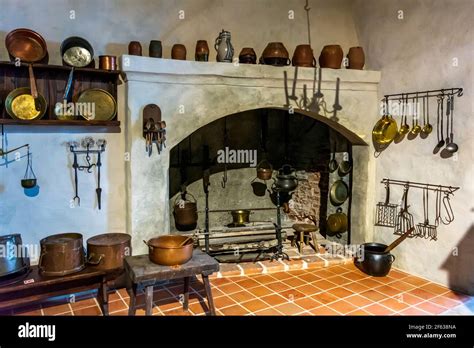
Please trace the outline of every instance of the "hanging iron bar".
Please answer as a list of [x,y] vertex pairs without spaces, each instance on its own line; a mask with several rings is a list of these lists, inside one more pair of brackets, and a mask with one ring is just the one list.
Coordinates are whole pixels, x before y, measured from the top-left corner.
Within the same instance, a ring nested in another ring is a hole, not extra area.
[[454,96],[461,97],[463,94],[463,88],[447,88],[443,89],[423,91],[392,94],[383,95],[385,96],[381,100],[388,103],[388,100],[398,100],[402,97],[414,97],[421,96],[429,98],[435,97],[446,96]]
[[460,187],[456,187],[441,185],[432,184],[416,182],[396,180],[392,179],[391,179],[386,178],[382,179],[381,183],[389,185],[395,185],[408,187],[412,188],[427,189],[433,191],[440,191],[444,193],[451,194],[460,189]]

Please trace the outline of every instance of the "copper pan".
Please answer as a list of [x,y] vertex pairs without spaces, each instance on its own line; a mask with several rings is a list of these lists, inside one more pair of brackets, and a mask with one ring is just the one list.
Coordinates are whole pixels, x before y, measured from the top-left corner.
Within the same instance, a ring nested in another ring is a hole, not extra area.
[[12,61],[20,60],[20,62],[28,63],[31,94],[35,101],[35,106],[37,111],[40,111],[41,107],[32,66],[32,63],[38,62],[44,59],[47,55],[47,46],[45,41],[41,35],[31,30],[23,28],[19,28],[8,33],[5,39],[5,45]]
[[147,242],[143,242],[149,247],[149,258],[152,262],[160,265],[171,266],[180,265],[186,263],[192,258],[193,248],[193,241],[190,237],[179,235],[166,235],[151,239]]

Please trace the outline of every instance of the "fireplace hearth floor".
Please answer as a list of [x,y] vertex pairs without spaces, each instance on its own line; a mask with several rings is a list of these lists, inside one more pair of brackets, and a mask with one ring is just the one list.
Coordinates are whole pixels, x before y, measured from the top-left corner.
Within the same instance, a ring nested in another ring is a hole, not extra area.
[[[393,268],[388,276],[377,278],[368,276],[359,271],[351,262],[318,269],[304,269],[264,274],[216,278],[211,279],[217,315],[370,315],[433,315],[455,313],[474,315],[474,297],[461,294],[439,285]],[[206,302],[203,298],[204,290],[201,280],[194,280],[191,284],[190,304],[188,312],[184,312],[178,300],[183,287],[182,281],[175,281],[155,287],[153,315],[204,315],[208,312]],[[101,315],[101,311],[95,299],[93,293],[89,293],[87,298],[79,299],[74,303],[67,303],[68,295],[46,305],[15,311],[15,315]],[[125,288],[111,293],[109,306],[111,315],[127,315],[129,298]],[[136,314],[143,315],[145,310],[139,309]],[[143,295],[139,295],[139,301],[143,301]]]

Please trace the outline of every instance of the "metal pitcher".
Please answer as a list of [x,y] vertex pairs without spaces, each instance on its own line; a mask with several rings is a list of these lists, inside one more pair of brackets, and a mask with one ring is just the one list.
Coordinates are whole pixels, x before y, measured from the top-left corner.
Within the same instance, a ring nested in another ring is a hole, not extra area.
[[216,60],[219,62],[232,62],[234,51],[234,49],[231,43],[231,33],[228,31],[222,30],[218,37],[216,38],[214,46],[217,52]]

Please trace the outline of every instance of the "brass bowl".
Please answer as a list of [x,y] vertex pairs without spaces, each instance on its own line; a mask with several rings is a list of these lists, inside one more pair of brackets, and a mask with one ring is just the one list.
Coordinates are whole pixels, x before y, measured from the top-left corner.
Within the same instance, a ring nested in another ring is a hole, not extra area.
[[[167,235],[150,239],[148,242],[144,241],[149,249],[149,258],[151,262],[161,265],[168,266],[172,266],[184,264],[192,258],[193,248],[192,239],[186,236],[178,235]],[[186,239],[190,240],[181,246],[181,245]]]

